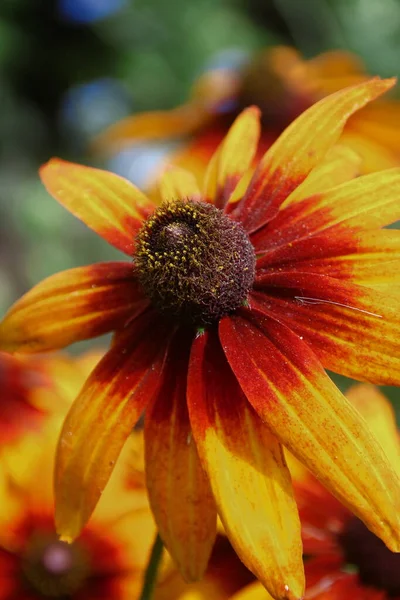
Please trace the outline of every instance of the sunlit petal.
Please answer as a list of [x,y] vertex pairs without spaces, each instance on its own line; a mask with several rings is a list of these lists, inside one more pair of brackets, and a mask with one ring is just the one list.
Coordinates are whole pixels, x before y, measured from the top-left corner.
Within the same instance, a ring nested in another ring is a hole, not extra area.
[[274,597],[292,599],[302,597],[304,586],[299,522],[291,485],[290,477],[280,445],[251,408],[239,387],[227,363],[215,333],[204,334],[195,340],[190,361],[188,387],[189,413],[194,435],[202,462],[209,476],[219,515],[231,542],[242,561],[259,578]]
[[66,418],[59,442],[55,470],[56,528],[62,539],[69,541],[75,538],[89,518],[110,476],[116,461],[128,436],[143,410],[156,391],[159,384],[168,333],[152,315],[147,314],[129,327],[118,339],[90,376]]
[[261,418],[284,445],[316,475],[324,485],[358,516],[394,551],[400,548],[399,515],[400,481],[390,466],[382,450],[370,432],[364,420],[333,384],[306,343],[289,329],[268,315],[263,315],[253,302],[251,310],[243,310],[243,317],[239,315],[223,319],[220,324],[221,341],[226,355],[245,394]]
[[0,348],[9,351],[32,352],[47,351],[63,347],[77,341],[98,336],[120,327],[127,321],[138,315],[146,308],[148,301],[144,298],[134,274],[133,266],[129,263],[111,262],[76,268],[58,273],[44,280],[33,288],[12,306],[0,326]]

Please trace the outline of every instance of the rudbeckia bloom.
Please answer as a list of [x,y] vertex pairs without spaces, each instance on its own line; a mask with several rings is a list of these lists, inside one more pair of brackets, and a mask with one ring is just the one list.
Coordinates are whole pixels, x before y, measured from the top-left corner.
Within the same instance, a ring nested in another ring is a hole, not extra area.
[[[103,133],[96,142],[96,148],[103,150],[108,150],[128,144],[166,140],[185,136],[188,140],[184,148],[170,159],[176,164],[202,176],[213,153],[226,134],[232,122],[245,106],[252,104],[259,106],[262,112],[262,131],[258,157],[271,145],[287,125],[306,109],[326,95],[369,78],[361,61],[354,55],[341,51],[330,51],[310,60],[304,60],[294,48],[279,46],[267,49],[256,55],[245,66],[238,70],[218,69],[204,74],[193,87],[190,100],[185,104],[169,111],[156,111],[134,115],[116,124]],[[370,172],[398,165],[400,158],[398,139],[400,134],[400,101],[393,99],[385,99],[365,108],[350,118],[345,127],[341,141],[357,152],[362,158],[362,172]]]
[[54,275],[31,290],[13,306],[0,326],[1,346],[11,351],[38,352],[115,330],[112,346],[87,381],[66,419],[59,443],[55,478],[57,530],[64,540],[73,540],[91,515],[132,427],[145,409],[145,446],[146,476],[151,506],[163,541],[188,581],[201,577],[215,539],[217,512],[239,557],[276,598],[301,598],[304,587],[300,523],[282,445],[287,447],[332,492],[393,550],[399,549],[399,480],[362,418],[326,375],[324,367],[352,377],[383,383],[400,384],[399,331],[399,300],[388,293],[398,276],[398,232],[379,229],[399,218],[400,170],[396,169],[350,180],[358,170],[358,159],[347,150],[331,152],[349,116],[392,86],[395,81],[375,79],[333,94],[304,112],[266,153],[249,181],[248,169],[256,150],[260,119],[257,108],[246,109],[237,119],[211,161],[202,191],[191,174],[176,168],[166,172],[160,184],[163,203],[158,207],[130,183],[116,175],[54,159],[42,168],[41,177],[51,195],[113,245],[132,257],[133,261],[97,264]]

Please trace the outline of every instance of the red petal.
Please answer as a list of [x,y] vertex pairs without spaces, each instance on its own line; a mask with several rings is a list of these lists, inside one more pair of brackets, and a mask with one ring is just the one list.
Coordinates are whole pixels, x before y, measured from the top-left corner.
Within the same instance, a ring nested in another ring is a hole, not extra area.
[[219,515],[229,538],[242,561],[263,583],[275,598],[298,598],[302,595],[304,586],[299,522],[290,479],[281,446],[252,409],[243,394],[226,360],[215,332],[208,331],[193,342],[188,381],[188,405],[193,432],[202,462],[208,474],[217,505]]
[[299,202],[290,204],[279,212],[276,218],[250,238],[258,253],[288,244],[303,238],[324,234],[329,235],[332,240],[341,235],[344,230],[356,233],[363,230],[374,230],[392,223],[400,218],[400,211],[398,199],[400,192],[400,169],[397,168],[360,177],[354,180],[338,186],[326,192],[320,193]]
[[16,302],[6,315],[0,326],[0,348],[9,351],[35,352],[52,350],[66,346],[74,342],[98,336],[121,327],[128,320],[134,318],[146,308],[148,302],[144,297],[135,276],[133,267],[130,263],[110,262],[76,268],[56,274],[42,281]]
[[245,318],[237,314],[220,322],[221,343],[233,370],[245,394],[261,418],[281,442],[319,478],[321,482],[360,518],[377,535],[393,550],[400,547],[399,509],[400,495],[400,481],[391,467],[382,449],[371,433],[365,421],[334,385],[309,347],[287,327],[277,321],[270,315],[263,315],[253,303],[252,310],[240,309]]
[[118,339],[90,376],[66,418],[60,438],[56,461],[55,476],[56,518],[57,532],[66,540],[74,539],[88,520],[113,470],[116,461],[128,436],[147,403],[151,400],[159,385],[165,351],[170,333],[152,313],[148,313],[135,321]]
[[178,566],[185,580],[196,581],[202,577],[207,566],[216,535],[216,509],[209,482],[201,466],[191,431],[186,402],[186,385],[191,338],[184,340],[180,335],[171,344],[166,361],[164,378],[154,404],[146,410],[145,423],[145,444],[146,476],[150,502],[161,537]]
[[284,271],[261,276],[257,283],[257,298],[267,309],[285,322],[308,342],[325,367],[334,371],[360,380],[391,385],[400,385],[400,300],[396,297],[363,287],[311,272]]

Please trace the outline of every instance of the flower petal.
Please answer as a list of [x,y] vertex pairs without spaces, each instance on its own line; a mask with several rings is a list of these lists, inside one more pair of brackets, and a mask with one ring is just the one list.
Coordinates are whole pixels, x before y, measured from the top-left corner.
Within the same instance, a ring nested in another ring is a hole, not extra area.
[[319,164],[329,150],[338,139],[348,118],[355,112],[396,84],[394,79],[380,80],[376,78],[364,83],[341,90],[323,99],[301,114],[285,131],[264,156],[257,168],[246,194],[233,214],[236,219],[241,221],[248,232],[254,232],[274,217],[282,204],[290,195],[306,178],[315,166]]
[[397,428],[394,410],[392,405],[377,387],[365,384],[359,384],[353,386],[347,390],[346,396],[349,400],[363,416],[371,430],[379,441],[389,459],[392,466],[400,472],[400,440]]
[[291,194],[284,206],[294,203],[318,193],[323,192],[352,179],[360,174],[361,160],[360,156],[355,152],[346,146],[338,145],[332,148],[327,154],[323,162],[313,170],[310,174]]
[[208,474],[220,517],[229,538],[239,556],[246,566],[256,575],[275,598],[302,598],[304,587],[300,526],[289,474],[281,446],[257,416],[242,393],[227,363],[215,333],[207,332],[194,341],[190,360],[188,386],[188,401],[190,420],[202,463]]
[[347,506],[377,535],[394,551],[400,549],[400,481],[389,464],[383,451],[370,432],[364,420],[331,381],[307,344],[284,325],[259,311],[253,302],[252,310],[242,309],[242,316],[238,314],[220,321],[220,334],[222,345],[233,370],[243,390],[260,417],[283,444],[342,502]]
[[170,166],[162,174],[159,181],[159,188],[162,200],[167,201],[182,199],[201,200],[201,193],[194,176],[188,171],[176,166]]
[[366,175],[338,186],[321,194],[317,194],[294,204],[290,204],[279,212],[276,218],[252,236],[251,240],[257,252],[263,252],[275,247],[286,245],[296,240],[328,232],[332,239],[346,229],[352,229],[355,233],[364,230],[372,230],[383,227],[396,221],[400,218],[400,211],[398,199],[400,194],[400,169],[396,168]]
[[191,340],[183,340],[180,335],[172,342],[166,361],[164,379],[153,405],[146,410],[145,423],[145,448],[146,476],[150,502],[160,534],[168,550],[177,564],[182,575],[186,581],[196,581],[202,577],[207,566],[216,536],[216,508],[208,480],[200,464],[189,421],[186,402],[186,386],[188,362]]
[[11,307],[0,326],[0,348],[7,351],[40,352],[61,348],[77,341],[98,336],[120,327],[128,320],[136,316],[145,309],[148,303],[142,294],[131,263],[111,262],[72,269],[54,275],[44,280],[33,288]]
[[391,293],[395,285],[400,285],[400,231],[386,229],[361,233],[336,227],[331,232],[299,239],[266,252],[258,259],[257,268],[259,275],[285,270],[295,270],[323,275],[327,274],[331,277],[374,288]]
[[60,438],[57,452],[55,474],[56,518],[56,528],[62,539],[70,541],[76,537],[91,515],[108,480],[124,444],[136,422],[158,387],[168,335],[161,323],[151,312],[138,319],[121,335],[90,376],[66,418]]
[[147,112],[127,117],[108,128],[104,133],[100,134],[94,142],[94,148],[101,151],[111,148],[117,148],[129,144],[139,143],[145,141],[157,141],[190,134],[196,129],[205,123],[207,119],[207,114],[201,110],[200,104],[192,102],[178,107],[172,110]]
[[218,161],[216,166],[217,172],[216,182],[217,186],[214,204],[219,208],[223,208],[229,200],[240,180],[251,165],[256,154],[258,141],[260,134],[260,111],[258,107],[253,106],[244,110],[236,119],[230,128],[223,141],[218,152]]
[[132,183],[113,173],[76,164],[54,158],[40,168],[41,179],[49,193],[68,210],[116,248],[129,255],[133,255],[135,235],[141,227],[141,223],[154,209],[154,204],[137,188]]
[[261,583],[257,581],[243,588],[233,596],[232,596],[230,600],[273,600],[264,587]]
[[257,288],[263,291],[256,296],[268,309],[306,340],[326,368],[359,380],[390,385],[400,385],[400,298],[312,272],[283,271],[279,273],[264,275],[258,280]]

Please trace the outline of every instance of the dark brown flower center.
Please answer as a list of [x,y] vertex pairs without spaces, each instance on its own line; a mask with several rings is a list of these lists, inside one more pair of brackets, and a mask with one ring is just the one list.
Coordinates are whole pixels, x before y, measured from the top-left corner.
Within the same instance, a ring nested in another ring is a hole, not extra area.
[[86,554],[77,543],[70,545],[60,541],[54,535],[32,537],[22,560],[22,573],[26,586],[41,596],[51,598],[66,598],[82,589],[90,573],[90,568]]
[[137,242],[137,250],[134,258],[140,281],[147,296],[158,310],[181,322],[188,323],[200,328],[210,325],[236,309],[245,302],[255,276],[255,255],[253,247],[243,227],[213,206],[204,202],[179,200],[161,205],[144,224],[138,235]]
[[400,554],[391,552],[379,538],[374,534],[358,519],[354,517],[348,523],[344,531],[340,534],[339,538],[340,544],[343,550],[346,562],[356,567],[361,581],[366,585],[372,586],[384,591],[390,596],[396,596],[400,595]]

